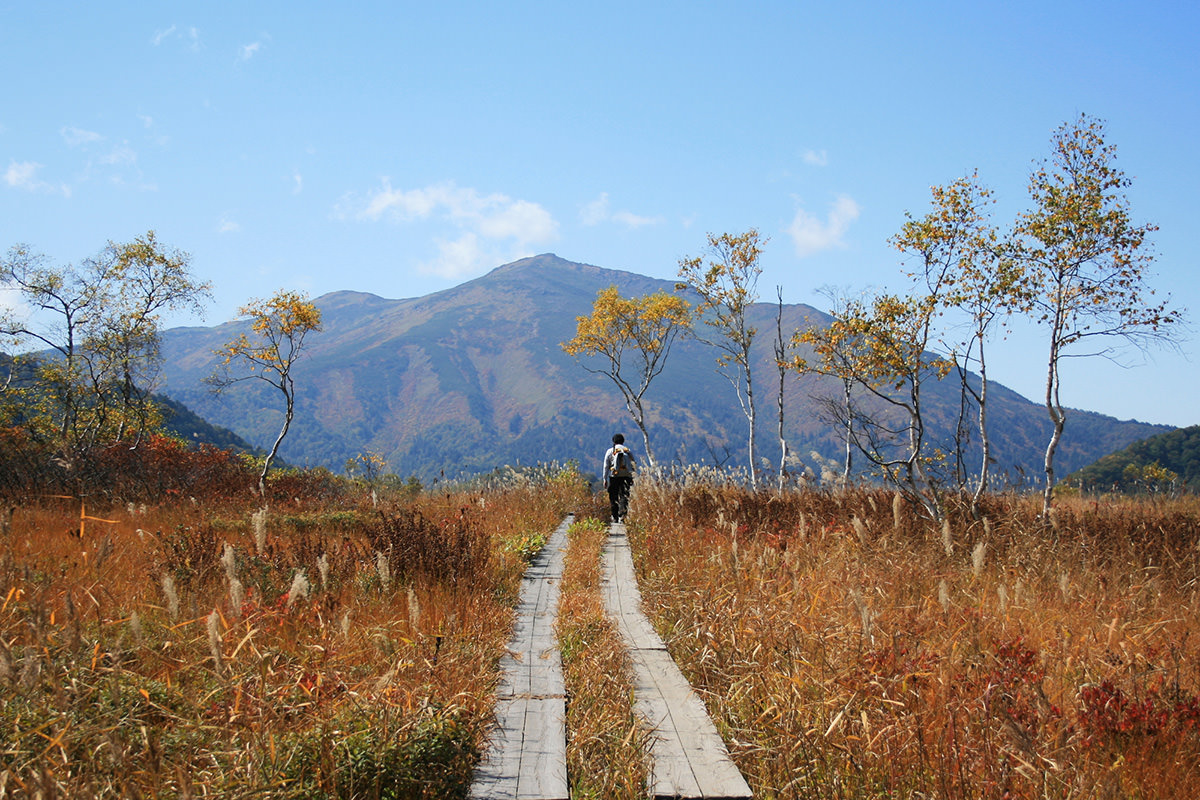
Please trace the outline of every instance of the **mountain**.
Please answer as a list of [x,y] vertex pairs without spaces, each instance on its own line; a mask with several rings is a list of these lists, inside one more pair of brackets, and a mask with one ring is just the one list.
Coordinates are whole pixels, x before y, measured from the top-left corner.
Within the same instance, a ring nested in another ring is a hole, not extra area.
[[1180,485],[1194,490],[1200,487],[1200,425],[1165,432],[1134,443],[1118,451],[1104,456],[1095,462],[1071,474],[1067,479],[1071,484],[1093,490],[1132,489],[1136,481],[1126,471],[1131,465],[1139,473],[1146,467],[1156,464],[1178,475]]
[[[614,284],[625,297],[674,288],[673,282],[567,261],[549,253],[504,265],[473,281],[423,297],[393,300],[358,292],[334,292],[314,300],[323,313],[323,331],[306,339],[306,353],[296,366],[297,414],[280,454],[291,463],[341,469],[347,459],[369,450],[381,454],[395,473],[429,479],[490,470],[498,466],[577,459],[585,471],[595,470],[613,431],[623,431],[638,451],[642,444],[615,388],[604,376],[591,373],[562,351],[560,343],[574,336],[576,316],[589,314],[598,291]],[[744,463],[746,422],[730,384],[716,372],[712,348],[692,340],[679,342],[648,394],[650,439],[660,463]],[[242,383],[217,398],[202,383],[215,367],[213,350],[244,329],[244,321],[212,327],[175,328],[164,332],[163,392],[260,447],[269,447],[279,430],[283,414],[276,389]],[[998,472],[1037,477],[1050,426],[1043,408],[993,383],[990,410]],[[1070,417],[1057,462],[1064,474],[1128,443],[1170,429],[1078,411]],[[808,376],[788,379],[785,406],[786,433],[792,451],[810,464],[811,450],[833,458],[840,448],[835,430],[820,420],[812,395],[833,391],[828,380]],[[759,406],[759,455],[778,461],[775,400],[778,382],[772,347],[777,305],[762,302],[747,315],[760,331],[754,350]],[[930,425],[938,441],[952,441],[959,405],[959,387],[949,379],[926,391]],[[784,332],[830,319],[809,305],[783,306]]]

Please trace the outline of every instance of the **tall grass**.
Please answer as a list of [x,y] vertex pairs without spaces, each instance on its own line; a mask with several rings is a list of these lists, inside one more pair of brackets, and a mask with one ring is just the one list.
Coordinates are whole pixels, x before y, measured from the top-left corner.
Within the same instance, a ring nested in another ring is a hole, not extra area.
[[489,719],[499,657],[506,645],[529,531],[550,531],[583,497],[578,475],[561,473],[537,482],[431,496],[378,512],[366,505],[274,501],[264,513],[260,501],[204,500],[86,509],[91,518],[81,537],[79,500],[53,499],[17,507],[0,546],[0,776],[0,797],[354,797],[439,798],[465,795]]
[[631,530],[645,601],[674,656],[708,702],[757,798],[832,797],[1024,798],[1191,797],[1200,781],[1200,535],[1200,501],[1076,500],[1061,503],[1049,526],[1037,518],[1037,498],[990,497],[978,522],[963,508],[952,508],[947,527],[932,526],[884,491],[749,493],[735,487],[641,485],[634,500],[638,525]]

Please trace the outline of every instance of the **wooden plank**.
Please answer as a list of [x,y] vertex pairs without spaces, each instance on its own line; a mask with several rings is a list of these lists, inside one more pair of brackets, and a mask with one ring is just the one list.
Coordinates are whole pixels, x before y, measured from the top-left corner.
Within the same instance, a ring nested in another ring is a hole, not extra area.
[[641,600],[624,525],[613,524],[604,553],[603,587],[606,609],[615,622],[630,652],[634,673],[635,708],[654,732],[651,747],[653,766],[649,787],[656,798],[706,798],[712,800],[740,800],[753,797],[749,787],[733,762],[702,701],[681,673],[641,609]]
[[554,631],[567,531],[572,519],[569,515],[550,537],[547,544],[529,566],[523,578],[512,637],[506,654],[501,660],[502,678],[497,692],[496,723],[487,750],[476,771],[469,797],[494,800],[567,800],[568,794],[566,767],[565,692],[560,655]]

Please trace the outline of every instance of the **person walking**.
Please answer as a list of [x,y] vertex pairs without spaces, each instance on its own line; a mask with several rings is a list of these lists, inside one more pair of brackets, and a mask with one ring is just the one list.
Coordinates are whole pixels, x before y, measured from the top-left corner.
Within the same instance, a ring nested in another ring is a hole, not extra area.
[[614,523],[623,522],[627,515],[629,496],[636,467],[636,463],[632,453],[624,443],[624,435],[616,432],[612,438],[613,445],[605,453],[603,464],[603,483],[609,495],[611,516]]

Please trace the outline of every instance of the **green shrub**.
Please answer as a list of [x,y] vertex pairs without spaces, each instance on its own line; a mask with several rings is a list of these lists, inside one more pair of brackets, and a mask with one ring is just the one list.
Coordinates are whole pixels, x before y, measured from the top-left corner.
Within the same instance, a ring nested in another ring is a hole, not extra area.
[[466,797],[479,754],[476,746],[478,723],[461,707],[430,707],[401,730],[395,730],[384,712],[363,712],[359,707],[341,717],[346,729],[335,726],[300,737],[289,773],[289,784],[297,797],[350,799],[367,798],[386,800],[428,800]]

